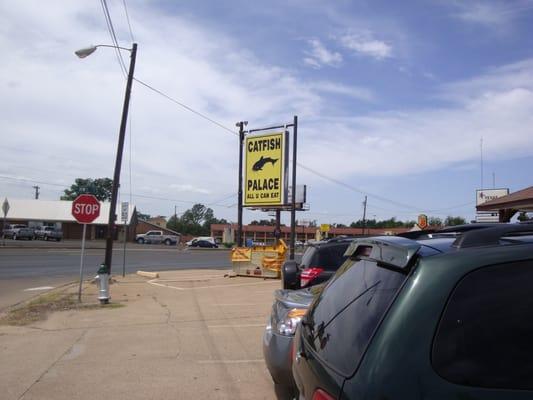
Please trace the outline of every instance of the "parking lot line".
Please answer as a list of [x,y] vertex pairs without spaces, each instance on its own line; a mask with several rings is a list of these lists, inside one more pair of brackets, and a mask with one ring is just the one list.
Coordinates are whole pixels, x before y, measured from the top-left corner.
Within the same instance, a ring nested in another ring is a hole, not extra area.
[[265,327],[266,324],[264,323],[258,323],[254,324],[245,324],[225,325],[208,325],[207,327],[211,329],[224,328],[240,328],[259,327]]
[[264,363],[264,359],[251,359],[247,360],[198,360],[197,363],[200,364],[233,364],[254,363]]
[[147,283],[156,286],[165,287],[177,290],[192,290],[201,289],[224,288],[228,288],[244,286],[249,286],[271,284],[274,283],[269,281],[264,282],[264,281],[260,282],[250,283],[235,284],[217,285],[206,286],[188,287],[188,288],[158,283],[160,279],[154,279],[147,281]]

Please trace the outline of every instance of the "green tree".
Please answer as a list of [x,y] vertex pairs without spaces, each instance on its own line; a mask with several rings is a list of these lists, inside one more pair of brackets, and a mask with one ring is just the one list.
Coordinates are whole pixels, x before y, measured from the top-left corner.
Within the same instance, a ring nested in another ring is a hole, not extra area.
[[458,216],[454,217],[453,216],[449,216],[445,219],[444,224],[446,226],[453,226],[466,224],[466,220],[463,218]]
[[431,226],[442,226],[443,224],[442,219],[438,217],[428,217],[428,225]]
[[103,201],[110,200],[111,197],[113,181],[109,178],[99,178],[95,179],[89,178],[84,179],[82,178],[77,178],[70,188],[64,190],[64,195],[59,199],[64,200],[73,200],[81,194],[93,194],[98,200]]
[[180,217],[174,216],[170,217],[167,223],[168,228],[184,234],[199,235],[206,235],[210,233],[210,228],[211,224],[225,224],[228,222],[224,219],[218,219],[215,217],[212,209],[198,203],[194,205],[191,209],[186,210]]
[[136,210],[136,215],[139,220],[147,220],[151,218],[152,217],[148,214],[141,213],[140,211]]
[[533,218],[529,216],[527,212],[520,212],[519,216],[517,218],[519,221],[523,222],[532,220]]

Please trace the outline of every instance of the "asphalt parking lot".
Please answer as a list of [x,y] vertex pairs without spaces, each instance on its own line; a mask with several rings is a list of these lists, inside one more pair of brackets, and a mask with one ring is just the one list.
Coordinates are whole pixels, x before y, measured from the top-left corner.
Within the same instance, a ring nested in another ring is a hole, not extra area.
[[[229,270],[186,270],[161,272],[158,279],[149,279],[135,275],[119,276],[111,288],[112,303],[118,307],[83,309],[71,309],[51,314],[47,320],[24,326],[0,325],[0,344],[3,361],[0,366],[0,387],[7,388],[3,395],[5,399],[90,399],[101,398],[124,399],[275,399],[271,379],[264,363],[261,344],[263,332],[272,302],[272,291],[280,286],[280,281],[241,277],[230,278],[226,276]],[[83,304],[97,304],[97,287],[88,282],[84,287]]]

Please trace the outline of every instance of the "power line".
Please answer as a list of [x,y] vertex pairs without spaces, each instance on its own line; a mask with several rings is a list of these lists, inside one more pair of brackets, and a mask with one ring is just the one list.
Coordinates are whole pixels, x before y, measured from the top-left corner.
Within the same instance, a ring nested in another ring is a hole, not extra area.
[[419,210],[419,208],[408,205],[388,199],[378,195],[373,194],[353,186],[338,180],[330,177],[322,173],[312,169],[300,163],[297,163],[298,166],[324,179],[355,192],[372,197],[378,200],[389,203],[393,204],[402,208],[410,209],[415,210]]
[[[349,189],[350,190],[372,197],[381,201],[393,204],[403,208],[417,210],[417,208],[412,206],[400,203],[368,192],[330,177],[312,169],[300,163],[297,163],[298,166],[324,179]],[[167,94],[140,80],[141,79],[134,78],[134,80],[149,89],[187,110],[195,114],[238,137],[239,133],[229,128],[198,111],[175,99]]]
[[120,67],[125,78],[127,75],[127,70],[123,59],[119,48],[118,50],[119,44],[115,32],[109,11],[106,0],[100,0],[104,14],[108,31],[110,35],[112,43],[117,47],[114,48]]
[[124,8],[127,21],[130,35],[132,42],[136,42],[135,41],[131,25],[128,10],[126,0],[123,0],[123,6]]
[[183,103],[175,99],[161,91],[142,81],[136,78],[132,78],[140,84],[160,95],[183,108],[195,114],[217,126],[237,136],[238,136],[238,132],[234,131],[220,123],[205,115],[198,111],[197,111]]

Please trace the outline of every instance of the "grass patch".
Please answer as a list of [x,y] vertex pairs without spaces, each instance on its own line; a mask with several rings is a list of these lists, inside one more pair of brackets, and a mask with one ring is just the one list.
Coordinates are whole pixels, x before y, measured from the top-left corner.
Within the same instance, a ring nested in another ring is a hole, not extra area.
[[120,308],[125,306],[119,303],[112,303],[104,305],[96,304],[86,304],[77,302],[77,294],[60,292],[51,292],[42,295],[22,306],[13,310],[9,311],[7,315],[0,319],[0,324],[7,325],[23,326],[36,322],[45,320],[51,312],[70,310],[74,309],[79,310],[85,310],[105,308]]

